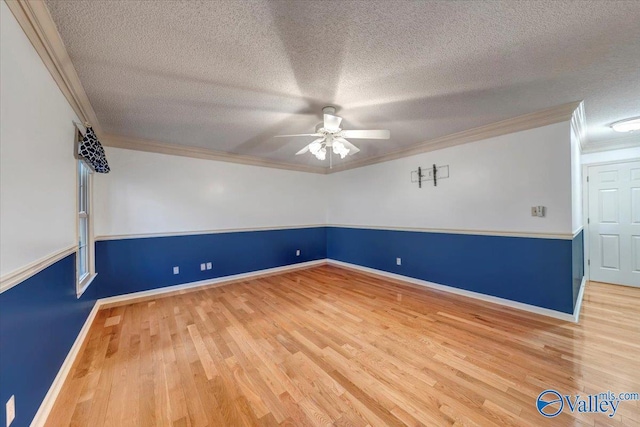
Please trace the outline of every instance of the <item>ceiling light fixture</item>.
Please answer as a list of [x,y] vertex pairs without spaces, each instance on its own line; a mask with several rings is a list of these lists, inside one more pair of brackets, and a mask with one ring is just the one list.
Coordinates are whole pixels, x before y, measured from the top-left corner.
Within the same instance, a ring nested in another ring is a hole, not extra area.
[[334,140],[332,144],[333,153],[339,155],[343,160],[350,151],[350,149],[345,146],[342,142]]
[[340,143],[336,141],[334,141],[331,147],[327,142],[323,141],[324,142],[314,142],[309,145],[309,151],[319,160],[325,160],[327,152],[327,147],[332,148],[334,154],[339,154],[343,160],[350,150]]
[[631,132],[640,130],[640,117],[634,117],[636,118],[625,119],[614,123],[610,125],[613,130],[617,132]]
[[352,155],[358,153],[360,149],[344,138],[371,139],[390,139],[390,130],[343,130],[340,126],[342,121],[341,117],[335,115],[336,111],[336,107],[331,106],[323,107],[323,122],[317,125],[314,133],[308,134],[286,135],[279,135],[275,137],[296,137],[298,136],[307,137],[313,136],[318,137],[295,154],[299,155],[309,152],[319,160],[325,160],[329,151],[330,167],[332,167],[332,159],[331,154],[339,155],[343,159],[348,155]]

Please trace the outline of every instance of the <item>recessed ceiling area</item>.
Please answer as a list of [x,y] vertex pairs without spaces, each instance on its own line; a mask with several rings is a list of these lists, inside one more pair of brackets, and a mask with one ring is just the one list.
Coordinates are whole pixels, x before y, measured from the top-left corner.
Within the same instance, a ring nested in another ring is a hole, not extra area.
[[265,158],[293,164],[329,166],[312,156],[293,156],[314,138],[272,138],[276,135],[313,132],[322,117],[322,106],[335,105],[346,129],[390,129],[391,140],[357,140],[361,152],[344,160],[334,159],[334,164],[372,157],[419,144],[427,140],[578,100],[585,100],[588,144],[626,137],[609,129],[610,123],[640,114],[640,1],[515,1],[467,2],[428,1],[412,2],[366,1],[64,1],[47,0],[47,4],[100,123],[105,133]]

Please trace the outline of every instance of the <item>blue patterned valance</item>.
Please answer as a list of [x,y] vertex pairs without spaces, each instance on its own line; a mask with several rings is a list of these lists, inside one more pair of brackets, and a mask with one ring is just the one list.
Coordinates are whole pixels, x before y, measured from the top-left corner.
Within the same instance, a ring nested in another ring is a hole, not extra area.
[[104,149],[98,140],[91,126],[86,126],[86,132],[79,143],[78,152],[78,156],[83,159],[92,170],[98,173],[108,173],[110,169],[106,158]]

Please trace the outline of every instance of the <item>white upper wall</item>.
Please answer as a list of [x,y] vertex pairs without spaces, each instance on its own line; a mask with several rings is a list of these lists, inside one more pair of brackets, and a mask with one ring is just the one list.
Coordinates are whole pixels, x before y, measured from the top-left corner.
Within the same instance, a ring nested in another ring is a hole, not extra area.
[[73,153],[75,128],[72,121],[77,119],[74,113],[52,77],[4,1],[0,1],[0,242],[0,275],[4,276],[28,264],[73,245],[76,241],[76,215],[75,164]]
[[[564,122],[378,164],[329,175],[330,187],[327,217],[329,224],[344,225],[394,227],[532,233],[555,233],[568,234],[572,232],[572,209],[570,123]],[[412,171],[420,167],[427,168],[433,164],[450,166],[450,178],[440,180],[437,187],[427,180],[421,189],[409,179]],[[531,217],[531,206],[546,205],[548,215],[543,218]],[[385,142],[369,141],[362,144],[377,144]]]
[[106,147],[106,153],[112,172],[106,175],[95,174],[94,179],[95,236],[133,235],[155,233],[192,232],[229,229],[316,225],[325,223],[326,192],[325,175],[283,170]]

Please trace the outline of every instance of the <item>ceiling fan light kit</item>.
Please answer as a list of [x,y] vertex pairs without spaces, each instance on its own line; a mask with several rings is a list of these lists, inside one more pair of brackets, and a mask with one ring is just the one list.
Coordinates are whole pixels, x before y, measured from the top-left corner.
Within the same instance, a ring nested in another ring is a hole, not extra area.
[[307,147],[309,147],[309,151],[320,160],[325,160],[326,158],[326,152],[327,152],[326,148],[323,143],[319,142],[313,142]]
[[327,106],[323,108],[323,122],[317,125],[315,133],[310,134],[280,135],[276,137],[283,137],[314,136],[318,138],[297,152],[296,155],[304,154],[308,151],[321,161],[325,160],[327,152],[339,155],[342,160],[348,155],[354,155],[361,150],[346,139],[346,137],[360,139],[390,139],[390,132],[387,130],[343,130],[340,126],[342,118],[335,115],[337,109],[332,106]]

